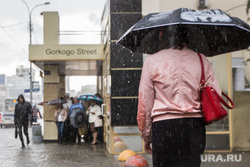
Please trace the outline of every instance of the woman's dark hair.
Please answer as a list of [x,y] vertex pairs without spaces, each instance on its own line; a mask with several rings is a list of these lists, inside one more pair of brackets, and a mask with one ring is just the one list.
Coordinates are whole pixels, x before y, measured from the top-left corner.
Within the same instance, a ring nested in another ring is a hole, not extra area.
[[170,25],[172,26],[165,27],[161,27],[159,30],[159,40],[161,41],[160,44],[161,49],[167,49],[171,48],[178,49],[182,50],[186,45],[188,48],[188,33],[186,28],[181,25]]
[[102,98],[102,96],[98,93],[96,93],[95,96],[98,96],[101,100]]
[[75,98],[71,97],[70,98],[70,99],[73,105],[73,102],[74,104],[73,99]]
[[59,103],[61,104],[56,105],[56,109],[60,109],[58,106],[59,105],[60,105],[61,109],[62,109],[63,108],[63,104],[61,103]]

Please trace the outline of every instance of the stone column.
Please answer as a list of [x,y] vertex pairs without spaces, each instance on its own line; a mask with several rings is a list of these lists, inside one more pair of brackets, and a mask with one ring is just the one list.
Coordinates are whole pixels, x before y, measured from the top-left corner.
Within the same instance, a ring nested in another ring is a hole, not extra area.
[[65,93],[65,75],[60,75],[59,78],[59,89],[58,96],[59,98],[64,97]]
[[48,101],[52,100],[57,99],[59,98],[60,82],[60,78],[57,65],[46,65],[44,68],[44,103],[45,101],[44,108],[44,135],[43,139],[46,141],[47,140],[57,140],[57,128],[55,123],[54,122],[54,115],[56,106],[48,106],[46,105]]

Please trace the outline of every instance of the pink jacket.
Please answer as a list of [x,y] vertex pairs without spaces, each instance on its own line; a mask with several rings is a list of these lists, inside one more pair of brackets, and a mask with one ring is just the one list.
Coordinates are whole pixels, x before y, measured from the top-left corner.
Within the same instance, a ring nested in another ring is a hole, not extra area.
[[[155,54],[149,56],[144,63],[141,78],[139,90],[139,99],[137,120],[139,129],[140,130],[145,141],[150,140],[151,128],[152,122],[170,119],[175,119],[189,117],[202,117],[200,106],[200,98],[199,93],[200,89],[201,67],[200,61],[197,53],[189,49],[185,48],[183,50],[173,49],[164,49]],[[210,63],[204,55],[202,55],[205,72],[205,77],[209,83],[213,85],[217,92],[221,93],[218,83]]]

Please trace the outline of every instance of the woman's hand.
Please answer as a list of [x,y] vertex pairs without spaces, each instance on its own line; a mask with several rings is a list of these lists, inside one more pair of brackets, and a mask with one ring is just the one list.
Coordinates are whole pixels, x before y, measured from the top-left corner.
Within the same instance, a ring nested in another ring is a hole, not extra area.
[[144,147],[145,151],[149,154],[152,154],[152,149],[149,142],[144,142]]
[[91,114],[95,115],[95,112],[91,112]]

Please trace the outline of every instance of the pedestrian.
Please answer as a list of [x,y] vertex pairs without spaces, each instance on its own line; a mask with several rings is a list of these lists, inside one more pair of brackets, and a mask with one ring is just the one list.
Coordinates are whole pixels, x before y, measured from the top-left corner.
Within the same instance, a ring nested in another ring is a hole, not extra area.
[[66,93],[64,97],[65,100],[67,100],[67,103],[64,103],[63,106],[65,108],[67,112],[68,113],[72,104],[72,100],[70,98],[70,94],[68,93]]
[[[187,41],[184,37],[185,30],[177,31],[182,33],[173,35],[174,40],[164,38],[164,33],[160,31],[159,36],[159,40],[170,43],[170,48],[166,48],[148,57],[143,66],[139,89],[138,112],[137,118],[138,126],[143,138],[145,151],[148,153],[152,153],[154,167],[180,167],[187,166],[198,167],[201,163],[200,157],[203,153],[205,148],[206,132],[201,112],[200,95],[201,64],[197,53],[189,49]],[[202,58],[204,62],[206,80],[215,88],[217,92],[221,92],[220,88],[210,63],[206,57],[202,54]]]
[[58,143],[62,143],[63,142],[63,138],[64,122],[66,121],[67,117],[67,112],[65,108],[63,107],[62,103],[58,103],[55,111],[55,122],[57,126],[58,132]]
[[[84,124],[82,128],[79,128],[79,131],[82,131],[78,133],[83,135],[84,142],[85,141],[91,140],[90,139],[90,133],[91,133],[89,129],[89,126],[88,117],[86,114],[86,118],[85,116],[84,121],[85,119]],[[88,109],[89,105],[90,105],[89,102],[85,101],[82,101],[81,105],[82,104],[84,108],[84,109]]]
[[[73,109],[77,108],[81,108],[84,112],[84,109],[81,103],[79,103],[79,101],[76,96],[73,100],[74,103],[71,105],[69,112],[68,116],[69,114],[69,118],[71,114]],[[73,131],[73,139],[72,139],[75,144],[76,140],[76,136],[78,138],[78,142],[80,145],[81,141],[81,137],[78,132],[78,128],[74,128],[71,124],[71,127]]]
[[98,136],[97,128],[95,126],[94,122],[98,120],[98,116],[101,115],[101,110],[100,106],[96,104],[96,100],[91,100],[90,103],[90,107],[88,109],[87,113],[89,116],[89,121],[90,129],[92,133],[93,139],[92,145],[93,143],[93,145],[96,144],[97,140],[97,134]]
[[39,117],[42,118],[42,116],[39,109],[38,108],[36,104],[37,103],[33,103],[33,107],[32,108],[33,112],[32,119],[30,120],[32,120],[31,124],[33,124],[33,122],[37,122],[37,116],[39,113]]
[[102,115],[98,115],[97,118],[97,119],[94,123],[97,130],[97,139],[99,142],[103,142],[103,116]]
[[30,142],[28,133],[29,115],[30,114],[32,114],[32,108],[30,103],[25,101],[24,95],[20,94],[17,99],[18,102],[15,106],[14,117],[14,123],[17,128],[18,134],[19,132],[19,136],[22,146],[23,149],[25,146],[23,138],[22,130],[22,128],[27,140],[27,144],[28,146]]
[[[98,122],[100,122],[99,126],[95,128],[97,128],[97,134],[98,132],[97,139],[98,141],[103,142],[103,127],[102,123],[103,121],[103,117],[104,116],[100,115],[98,117]],[[95,96],[100,97],[98,98],[102,99],[102,96],[98,93],[96,93]],[[101,103],[98,104],[97,102],[97,104],[101,106]]]

